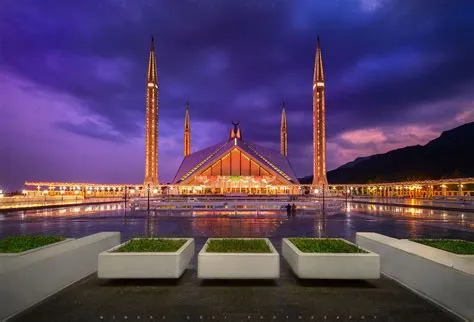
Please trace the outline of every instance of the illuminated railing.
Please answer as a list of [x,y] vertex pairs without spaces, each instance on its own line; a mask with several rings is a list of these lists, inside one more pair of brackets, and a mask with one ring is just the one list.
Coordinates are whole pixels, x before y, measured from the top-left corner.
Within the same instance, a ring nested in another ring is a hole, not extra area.
[[25,196],[15,196],[13,197],[4,197],[0,198],[0,209],[25,208],[38,207],[58,205],[73,205],[86,203],[103,202],[112,202],[122,200],[118,198],[95,198],[85,199],[79,196],[45,196],[41,197],[35,196],[31,197]]

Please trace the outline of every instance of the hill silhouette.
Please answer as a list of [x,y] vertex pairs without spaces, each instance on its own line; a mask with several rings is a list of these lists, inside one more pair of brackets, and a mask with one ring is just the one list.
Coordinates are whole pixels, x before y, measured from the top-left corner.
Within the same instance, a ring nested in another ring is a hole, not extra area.
[[[384,153],[356,159],[337,168],[327,173],[329,184],[346,183],[366,183],[389,182],[419,180],[465,177],[474,177],[474,121],[444,132],[437,138],[424,145],[409,146]],[[300,179],[301,183],[311,183],[312,175]]]

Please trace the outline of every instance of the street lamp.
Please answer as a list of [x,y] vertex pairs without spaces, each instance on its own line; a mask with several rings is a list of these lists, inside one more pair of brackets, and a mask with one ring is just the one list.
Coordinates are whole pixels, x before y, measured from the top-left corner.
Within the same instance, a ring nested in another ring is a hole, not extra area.
[[150,184],[148,184],[147,187],[147,209],[149,212],[150,206]]
[[46,204],[47,195],[48,191],[46,190],[43,191],[44,197],[44,203]]

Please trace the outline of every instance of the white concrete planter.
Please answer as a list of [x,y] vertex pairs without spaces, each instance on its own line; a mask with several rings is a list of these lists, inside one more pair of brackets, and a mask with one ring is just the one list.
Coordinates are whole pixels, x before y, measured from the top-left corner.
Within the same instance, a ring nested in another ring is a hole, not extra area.
[[[300,251],[288,238],[283,238],[282,249],[283,256],[293,271],[299,278],[306,279],[376,279],[380,278],[380,260],[379,255],[364,249],[368,253],[308,253]],[[343,239],[339,239],[349,244],[354,245]]]
[[474,275],[456,268],[453,264],[451,253],[444,252],[424,245],[406,240],[401,240],[374,233],[356,233],[356,241],[358,245],[379,254],[381,261],[381,272],[391,278],[411,289],[415,292],[467,320],[474,320]]
[[67,239],[54,243],[40,247],[24,251],[25,252],[13,253],[0,253],[0,274],[5,270],[8,268],[7,263],[14,259],[36,252],[65,243],[73,240],[75,240],[71,238],[67,238]]
[[[271,250],[271,253],[212,253],[206,252],[208,245],[211,240],[228,239],[226,238],[209,238],[201,250],[198,255],[198,278],[203,279],[275,279],[279,278],[280,272],[279,257],[278,253],[268,238],[263,238]],[[238,238],[241,239],[261,239],[259,238]]]
[[407,247],[410,249],[416,250],[423,254],[429,254],[429,258],[440,263],[454,268],[467,273],[474,275],[474,255],[462,255],[453,253],[419,243],[406,239],[402,239],[399,243],[400,247]]
[[98,277],[110,279],[141,278],[179,278],[188,266],[195,252],[195,244],[193,238],[165,238],[174,240],[183,239],[187,240],[183,246],[176,252],[113,252],[129,242],[125,243],[110,249],[99,254],[98,265]]
[[29,252],[21,256],[17,256],[7,261],[0,273],[0,320],[10,317],[35,304],[97,270],[97,255],[101,252],[120,243],[120,232],[103,232],[81,238],[50,245],[39,250]]

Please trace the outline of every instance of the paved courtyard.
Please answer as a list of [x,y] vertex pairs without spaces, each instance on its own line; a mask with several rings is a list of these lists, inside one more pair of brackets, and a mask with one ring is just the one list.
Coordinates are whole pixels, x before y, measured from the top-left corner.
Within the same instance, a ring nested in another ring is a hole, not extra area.
[[[274,281],[202,281],[197,280],[196,259],[191,266],[178,281],[158,280],[127,280],[117,281],[97,279],[94,274],[59,293],[37,306],[18,316],[12,321],[207,321],[448,321],[456,321],[456,318],[385,277],[371,281],[305,281],[297,279],[282,260],[281,278]],[[272,238],[272,242],[280,252],[281,242]],[[199,239],[195,249],[200,250],[205,239]]]
[[[177,281],[136,280],[116,281],[98,280],[94,274],[62,291],[36,306],[16,317],[15,321],[267,321],[456,321],[455,317],[385,277],[374,281],[302,281],[296,278],[281,259],[281,278],[273,282],[252,281],[226,282],[203,282],[197,279],[196,255],[182,278]],[[419,209],[378,205],[354,204],[329,206],[326,212],[310,211],[298,211],[296,217],[287,217],[284,212],[273,211],[256,214],[243,212],[230,214],[209,213],[205,211],[183,212],[164,211],[154,212],[124,210],[119,204],[19,212],[1,215],[0,237],[21,234],[57,234],[69,237],[80,237],[102,231],[120,231],[123,242],[135,236],[179,236],[195,238],[197,253],[209,237],[268,237],[281,253],[281,238],[293,236],[322,237],[339,237],[354,240],[356,231],[372,231],[399,238],[432,237],[474,240],[474,214],[451,211]]]

